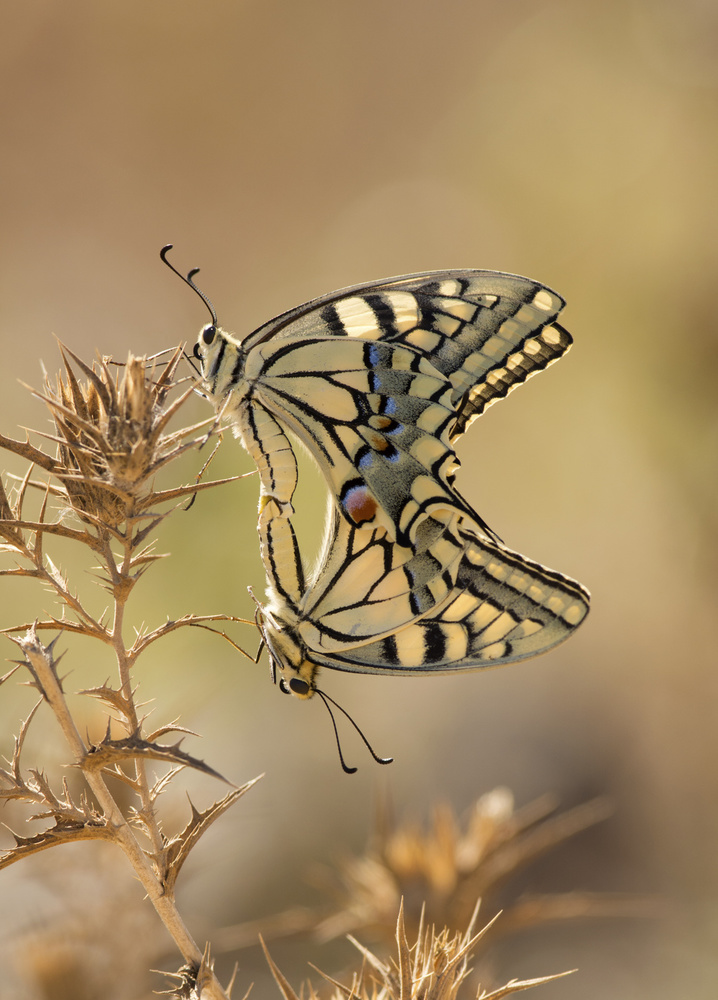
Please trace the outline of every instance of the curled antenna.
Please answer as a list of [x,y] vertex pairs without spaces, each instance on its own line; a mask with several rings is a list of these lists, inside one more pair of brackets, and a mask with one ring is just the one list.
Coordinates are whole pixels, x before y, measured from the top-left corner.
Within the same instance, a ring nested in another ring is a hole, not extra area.
[[185,276],[172,265],[167,258],[167,252],[173,248],[173,244],[167,244],[160,250],[160,256],[163,262],[177,275],[194,290],[204,303],[210,313],[214,327],[218,326],[218,318],[212,303],[209,299],[198,287],[192,279],[199,272],[200,268],[193,268]]
[[331,708],[330,703],[346,717],[358,733],[374,760],[380,764],[388,764],[393,762],[393,758],[382,758],[378,756],[370,744],[367,738],[355,721],[344,708],[333,699],[318,688],[315,688],[315,693],[319,695],[326,707],[332,722],[339,757],[342,768],[346,774],[356,773],[357,768],[348,766],[345,761],[342,752],[335,718]]

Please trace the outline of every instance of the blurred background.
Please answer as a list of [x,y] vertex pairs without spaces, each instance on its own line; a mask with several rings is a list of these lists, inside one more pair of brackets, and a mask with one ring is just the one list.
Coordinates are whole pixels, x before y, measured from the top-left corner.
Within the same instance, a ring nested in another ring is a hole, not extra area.
[[[441,800],[460,814],[482,793],[508,785],[520,806],[550,791],[567,807],[603,793],[613,800],[614,815],[523,875],[519,890],[659,893],[669,904],[662,919],[587,921],[515,937],[495,960],[498,978],[544,975],[578,966],[579,974],[538,991],[542,997],[713,998],[718,988],[718,822],[716,658],[715,330],[718,6],[699,0],[608,0],[600,5],[573,0],[379,0],[291,3],[251,0],[89,2],[36,0],[4,10],[1,44],[0,246],[1,432],[16,437],[20,425],[50,430],[45,410],[22,386],[60,369],[55,335],[83,357],[152,352],[194,337],[207,318],[201,303],[159,262],[159,248],[172,241],[178,268],[202,267],[199,283],[214,302],[223,326],[241,336],[280,311],[339,286],[424,269],[475,267],[517,272],[545,282],[569,300],[563,321],[576,340],[570,355],[482,417],[462,445],[461,491],[509,545],[584,582],[593,593],[593,613],[571,642],[538,660],[483,675],[410,680],[331,674],[322,686],[354,715],[380,753],[396,757],[390,769],[375,766],[350,730],[341,727],[345,753],[360,772],[342,775],[323,706],[280,697],[266,674],[209,634],[185,636],[148,657],[138,680],[162,722],[175,716],[205,738],[185,745],[237,783],[265,772],[263,780],[216,825],[188,862],[179,893],[186,921],[200,942],[222,927],[312,900],[304,878],[315,862],[361,850],[372,830],[378,801],[389,799],[396,817],[421,819]],[[170,522],[160,542],[173,557],[155,569],[129,609],[151,625],[187,612],[253,614],[246,587],[264,590],[254,533],[257,481],[251,477],[208,495]],[[0,939],[14,956],[102,875],[105,860],[88,849],[20,864],[0,873]],[[351,959],[351,948],[275,944],[272,953],[297,988],[311,961],[332,972]],[[57,609],[28,581],[11,588],[1,579],[2,627]],[[1,691],[0,716],[4,753],[34,697],[13,682]],[[318,535],[319,479],[303,466],[300,525],[310,545]],[[254,978],[258,997],[278,996],[256,951],[240,954],[239,996]],[[80,685],[109,670],[68,637],[66,659]],[[212,475],[250,471],[250,461],[227,434]],[[111,889],[141,912],[140,889],[118,859]],[[40,727],[33,736],[31,762],[57,763]],[[178,787],[166,828],[185,824],[188,809]],[[197,778],[191,795],[202,806],[224,792]],[[19,979],[13,997],[55,996]],[[236,628],[235,640],[256,649],[254,630]],[[177,958],[169,947],[153,964],[174,969]],[[200,399],[191,404],[197,420],[208,414]],[[237,955],[217,956],[224,973]],[[77,585],[93,585],[83,568]]]

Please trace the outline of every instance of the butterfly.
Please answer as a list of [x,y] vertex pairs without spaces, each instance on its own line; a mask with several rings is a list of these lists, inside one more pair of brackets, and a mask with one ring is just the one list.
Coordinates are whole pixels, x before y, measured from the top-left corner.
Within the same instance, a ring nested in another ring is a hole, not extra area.
[[[193,282],[196,268],[185,277],[166,260],[167,246],[161,258],[201,296],[213,318],[201,331],[194,352],[202,370],[202,390],[234,429],[258,467],[260,483],[258,530],[268,585],[268,604],[258,606],[258,620],[275,681],[301,699],[314,695],[319,667],[380,674],[444,673],[505,664],[544,652],[568,637],[588,613],[589,594],[582,585],[507,548],[456,490],[456,441],[486,408],[566,353],[573,339],[555,320],[565,301],[546,286],[519,276],[492,271],[454,270],[419,273],[357,285],[309,301],[274,318],[241,340],[220,328],[212,304]],[[297,465],[290,432],[314,457],[328,485],[330,498],[324,542],[314,571],[307,573],[292,522]]]

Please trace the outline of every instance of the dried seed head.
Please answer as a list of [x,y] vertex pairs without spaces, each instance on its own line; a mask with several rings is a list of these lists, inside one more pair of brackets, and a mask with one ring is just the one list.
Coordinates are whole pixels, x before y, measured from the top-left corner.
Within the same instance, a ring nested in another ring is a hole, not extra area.
[[[395,953],[387,960],[378,956],[350,936],[352,942],[362,954],[364,960],[361,969],[354,975],[350,986],[344,985],[314,967],[334,989],[328,994],[329,1000],[456,1000],[460,995],[467,1000],[495,1000],[564,976],[567,972],[531,980],[513,980],[495,991],[488,992],[470,978],[472,970],[469,966],[475,947],[493,924],[493,920],[476,934],[475,923],[478,911],[474,910],[467,928],[463,933],[420,926],[415,935],[407,934],[402,901],[394,932]],[[264,941],[260,939],[270,969],[285,1000],[299,1000],[302,996],[311,1000],[317,1000],[318,994],[311,983],[298,996],[271,957]]]
[[[609,815],[606,801],[596,800],[563,813],[555,814],[555,804],[546,797],[516,812],[510,791],[500,787],[478,799],[463,824],[448,805],[436,806],[428,829],[417,824],[382,824],[383,828],[365,853],[342,861],[337,869],[324,870],[325,883],[339,905],[323,919],[317,915],[312,929],[322,941],[350,933],[366,934],[376,941],[387,940],[393,933],[393,916],[402,898],[409,934],[416,934],[424,913],[428,922],[455,930],[466,927],[479,898],[490,911],[506,910],[500,926],[503,934],[526,921],[517,904],[503,891],[506,880],[546,851]],[[601,912],[601,899],[572,892],[573,907],[566,909],[564,896],[544,897],[534,906],[529,923]],[[607,897],[602,913],[623,911]],[[576,907],[579,898],[586,904]]]
[[[139,501],[150,491],[148,480],[157,470],[166,454],[167,439],[163,433],[168,418],[165,401],[180,354],[176,352],[156,379],[154,365],[148,366],[147,359],[130,355],[121,375],[112,375],[107,358],[89,367],[67,349],[62,349],[65,373],[57,378],[56,387],[46,380],[43,398],[51,409],[56,426],[59,449],[59,465],[54,472],[65,486],[70,505],[80,516],[86,514],[114,528],[133,514]],[[87,378],[80,382],[70,367],[69,355]]]

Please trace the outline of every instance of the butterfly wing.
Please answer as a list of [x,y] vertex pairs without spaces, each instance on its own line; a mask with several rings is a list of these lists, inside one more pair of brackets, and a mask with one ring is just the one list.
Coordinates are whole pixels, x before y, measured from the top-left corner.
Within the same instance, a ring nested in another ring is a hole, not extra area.
[[563,355],[573,343],[569,334],[555,322],[566,301],[545,285],[517,275],[485,270],[446,270],[409,275],[353,286],[313,300],[283,314],[253,332],[241,345],[247,353],[258,344],[289,339],[305,339],[318,336],[335,336],[402,344],[430,357],[433,365],[452,382],[456,420],[451,433],[454,440],[487,406]]
[[[542,653],[566,639],[588,613],[589,594],[579,583],[477,533],[459,517],[443,524],[430,518],[421,526],[431,540],[421,560],[409,559],[400,566],[405,573],[404,588],[388,567],[383,576],[378,551],[373,553],[374,539],[357,553],[355,539],[343,544],[344,524],[339,519],[336,549],[303,599],[297,631],[317,664],[348,671],[386,673],[440,673],[502,665]],[[396,628],[397,608],[403,608],[405,624]],[[434,599],[425,601],[422,609],[423,588],[429,588]],[[388,634],[383,626],[391,617],[396,625]],[[424,568],[423,578],[411,570]],[[367,641],[374,627],[377,637]],[[337,572],[336,561],[346,568]]]

